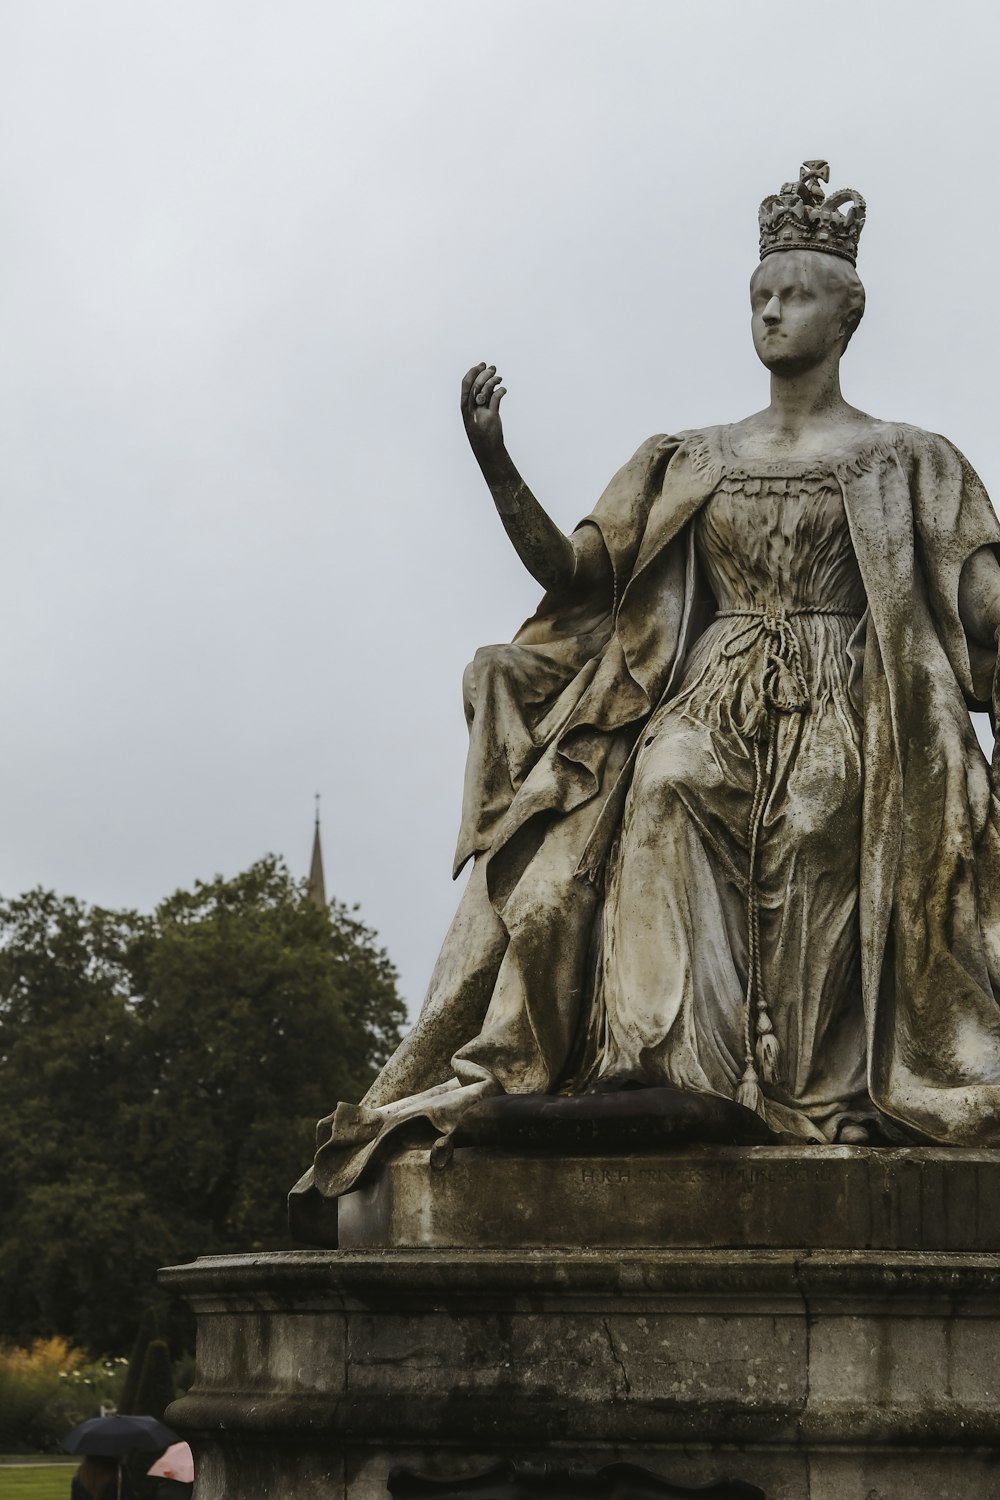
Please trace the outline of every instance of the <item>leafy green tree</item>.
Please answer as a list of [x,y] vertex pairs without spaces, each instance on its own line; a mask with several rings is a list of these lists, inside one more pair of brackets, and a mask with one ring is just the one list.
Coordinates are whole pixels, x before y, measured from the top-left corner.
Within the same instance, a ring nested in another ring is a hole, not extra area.
[[175,1398],[171,1359],[167,1342],[162,1339],[153,1339],[146,1349],[136,1399],[136,1412],[152,1416],[161,1421],[167,1408]]
[[149,1279],[157,1247],[169,1254],[178,1246],[153,1196],[147,1193],[124,1149],[119,1122],[146,1089],[138,1064],[142,1030],[136,1010],[127,954],[145,923],[132,913],[110,913],[40,891],[0,905],[0,1203],[0,1330],[18,1343],[60,1333],[99,1352],[117,1352],[122,1329],[116,1309],[119,1286],[129,1286],[136,1272]]
[[141,1411],[136,1402],[146,1352],[151,1342],[159,1336],[160,1328],[160,1320],[156,1309],[148,1306],[143,1312],[131,1349],[121,1395],[118,1403],[118,1410],[124,1414],[134,1414]]
[[158,1305],[156,1266],[206,1253],[286,1245],[285,1194],[312,1156],[315,1122],[337,1099],[358,1097],[398,1040],[403,1011],[390,962],[370,931],[342,904],[320,909],[279,861],[268,857],[232,880],[216,879],[166,899],[152,916],[100,910],[40,890],[0,905],[0,1203],[0,1334],[20,1342],[61,1333],[97,1352],[118,1352],[130,1343],[145,1307]]
[[219,1250],[286,1244],[285,1195],[314,1150],[315,1123],[337,1097],[358,1097],[397,1041],[403,1012],[396,993],[394,971],[370,932],[340,905],[319,909],[277,861],[267,859],[231,881],[216,880],[170,898],[157,909],[155,927],[132,950],[133,975],[143,1014],[144,1074],[157,1078],[156,1090],[127,1108],[124,1122],[149,1175],[191,1248],[204,1242],[205,1225]]

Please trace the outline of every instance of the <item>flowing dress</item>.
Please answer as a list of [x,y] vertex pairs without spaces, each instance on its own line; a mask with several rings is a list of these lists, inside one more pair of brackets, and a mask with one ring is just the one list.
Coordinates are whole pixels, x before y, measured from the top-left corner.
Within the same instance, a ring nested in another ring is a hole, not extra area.
[[839,487],[832,475],[805,464],[756,464],[751,474],[731,467],[693,523],[699,581],[715,601],[716,616],[692,647],[678,691],[654,714],[644,731],[609,880],[603,927],[604,1074],[735,1097],[749,1065],[765,1098],[752,1100],[776,1129],[831,1140],[844,1120],[874,1116],[867,1090],[858,908],[862,787],[862,721],[856,645],[867,604]]
[[835,1142],[845,1122],[877,1118],[907,1139],[1000,1148],[1000,755],[990,772],[968,710],[1000,705],[995,646],[968,637],[957,604],[966,562],[984,548],[1000,558],[999,520],[973,467],[945,438],[905,424],[874,422],[855,442],[812,464],[741,464],[725,426],[651,437],[613,478],[581,525],[596,528],[610,564],[610,583],[549,594],[510,644],[480,649],[465,681],[470,747],[456,867],[473,866],[416,1023],[358,1106],[344,1101],[318,1125],[316,1162],[292,1192],[293,1212],[311,1215],[417,1129],[446,1141],[469,1108],[496,1094],[573,1092],[603,1078],[711,1091],[750,1104],[787,1136]]

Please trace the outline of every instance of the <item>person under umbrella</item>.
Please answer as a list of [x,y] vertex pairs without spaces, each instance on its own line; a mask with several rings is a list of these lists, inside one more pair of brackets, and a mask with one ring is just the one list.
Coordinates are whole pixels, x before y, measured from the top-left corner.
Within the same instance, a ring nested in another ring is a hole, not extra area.
[[177,1435],[153,1417],[129,1414],[87,1419],[72,1430],[60,1444],[68,1453],[85,1455],[85,1460],[74,1478],[71,1500],[129,1500],[130,1495],[121,1464],[122,1456],[132,1452],[161,1452],[178,1441]]
[[117,1457],[107,1455],[87,1454],[72,1478],[70,1500],[124,1500],[132,1500],[133,1492],[127,1481],[127,1477],[123,1476],[119,1487],[120,1461]]

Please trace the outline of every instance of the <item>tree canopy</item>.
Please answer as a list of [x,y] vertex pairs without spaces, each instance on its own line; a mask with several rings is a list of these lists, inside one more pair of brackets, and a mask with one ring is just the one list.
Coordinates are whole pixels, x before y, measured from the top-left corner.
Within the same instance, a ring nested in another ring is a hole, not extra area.
[[357,1099],[397,1042],[404,1013],[391,964],[370,930],[339,902],[320,908],[278,860],[267,858],[232,880],[215,879],[167,898],[152,915],[108,911],[40,890],[0,904],[0,1337],[22,1342],[59,1333],[100,1354],[126,1349],[155,1290],[156,1267],[202,1254],[286,1246],[285,1194],[312,1157],[315,1121],[339,1099]]

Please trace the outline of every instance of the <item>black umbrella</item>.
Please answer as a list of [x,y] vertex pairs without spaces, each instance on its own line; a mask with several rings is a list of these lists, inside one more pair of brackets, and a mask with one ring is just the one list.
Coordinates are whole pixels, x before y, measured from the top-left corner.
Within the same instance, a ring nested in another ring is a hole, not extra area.
[[62,1441],[61,1446],[70,1454],[116,1456],[139,1451],[160,1452],[179,1440],[176,1434],[154,1417],[140,1415],[115,1415],[88,1419],[79,1424]]

